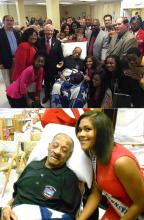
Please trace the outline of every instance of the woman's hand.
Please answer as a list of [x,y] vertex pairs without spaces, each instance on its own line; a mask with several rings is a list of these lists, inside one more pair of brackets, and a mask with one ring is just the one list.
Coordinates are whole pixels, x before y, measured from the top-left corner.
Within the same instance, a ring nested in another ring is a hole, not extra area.
[[89,76],[86,74],[85,76],[84,74],[84,78],[86,81],[90,81],[91,80]]
[[4,207],[2,211],[2,218],[0,219],[5,220],[18,220],[18,219],[14,211],[12,210],[10,206],[8,207]]

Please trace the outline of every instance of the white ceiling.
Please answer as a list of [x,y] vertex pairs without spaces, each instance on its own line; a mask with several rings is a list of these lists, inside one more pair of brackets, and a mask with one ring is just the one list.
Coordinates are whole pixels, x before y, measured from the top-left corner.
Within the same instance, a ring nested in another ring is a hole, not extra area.
[[[98,2],[116,2],[121,0],[60,0],[60,4],[64,5],[64,4],[68,3],[77,4],[92,4]],[[45,0],[24,0],[24,4],[29,5],[27,4],[32,5],[30,4],[44,3],[47,1]],[[0,0],[0,4],[15,4],[16,0]]]

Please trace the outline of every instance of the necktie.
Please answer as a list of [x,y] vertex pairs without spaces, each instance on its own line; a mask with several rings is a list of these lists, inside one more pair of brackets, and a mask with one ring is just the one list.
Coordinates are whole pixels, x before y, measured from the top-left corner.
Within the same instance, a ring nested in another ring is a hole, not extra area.
[[46,49],[47,55],[49,55],[51,48],[49,40],[50,39],[46,40]]

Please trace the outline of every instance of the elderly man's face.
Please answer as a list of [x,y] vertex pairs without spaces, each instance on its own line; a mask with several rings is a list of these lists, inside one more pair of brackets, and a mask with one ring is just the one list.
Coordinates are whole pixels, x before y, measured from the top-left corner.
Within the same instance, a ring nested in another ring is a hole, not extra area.
[[52,25],[51,24],[47,24],[46,26],[45,24],[44,31],[45,34],[47,39],[50,39],[53,35],[54,29]]
[[73,50],[73,54],[72,54],[74,58],[78,59],[79,58],[80,58],[82,50],[80,49],[82,48],[76,48]]
[[47,164],[49,168],[55,168],[60,167],[65,164],[66,160],[67,161],[71,154],[72,148],[72,142],[71,138],[67,135],[60,134],[56,136],[50,144],[48,149],[48,153]]

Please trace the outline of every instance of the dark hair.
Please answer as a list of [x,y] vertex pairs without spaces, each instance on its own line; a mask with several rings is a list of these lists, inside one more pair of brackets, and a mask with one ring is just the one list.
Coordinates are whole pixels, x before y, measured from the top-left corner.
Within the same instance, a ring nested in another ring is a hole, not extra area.
[[14,20],[13,16],[9,15],[5,15],[2,20],[4,22],[7,17],[8,17],[12,18],[13,22]]
[[112,151],[114,142],[113,139],[114,139],[113,136],[114,132],[113,125],[111,120],[104,112],[90,111],[81,115],[76,124],[75,130],[76,134],[77,135],[79,131],[79,125],[82,119],[87,117],[88,118],[89,118],[96,132],[96,138],[94,146],[92,146],[93,151],[94,151],[96,156],[98,160],[104,164],[108,163],[108,161],[110,158]]
[[129,24],[129,21],[127,17],[122,17],[123,21],[123,24]]
[[129,48],[127,52],[127,54],[134,54],[138,56],[139,57],[143,56],[142,55],[140,50],[138,49],[140,48],[134,47],[130,48]]
[[66,20],[71,19],[73,18],[69,16]]
[[142,55],[139,49],[140,48],[134,47],[130,48],[129,48],[125,56],[123,56],[122,61],[122,65],[124,70],[127,69],[129,69],[130,65],[130,60],[129,60],[127,55],[131,55],[129,54],[134,55],[135,55],[139,58],[142,58]]
[[64,32],[65,28],[68,27],[69,27],[69,34],[71,34],[72,30],[71,31],[71,26],[68,24],[66,23],[62,25],[61,28],[61,32]]
[[89,58],[92,59],[93,63],[92,68],[95,69],[97,64],[98,64],[98,62],[93,56],[89,55],[88,54],[85,58],[84,63],[85,69],[86,67],[87,58],[88,60]]
[[45,53],[40,51],[41,52],[36,52],[34,56],[34,61],[39,57],[44,57],[45,60],[46,58],[46,54]]
[[104,21],[106,17],[110,17],[111,21],[112,19],[112,15],[108,14],[104,15],[103,19]]
[[[99,76],[101,80],[100,93],[98,98],[95,104],[95,107],[100,107],[104,98],[106,90],[110,87],[107,75],[105,69],[101,66],[103,65],[99,65],[99,67],[98,65],[93,75],[92,79],[93,79],[95,75],[99,75]],[[90,93],[89,95],[92,97],[93,97],[93,95],[95,92],[95,87],[93,86],[91,86]]]
[[116,64],[116,69],[113,77],[115,78],[119,78],[121,76],[122,72],[122,63],[119,57],[120,56],[114,55],[108,55],[105,60],[104,63],[106,71],[107,71],[106,66],[107,59],[111,58],[115,60]]
[[21,42],[27,42],[30,36],[32,36],[33,33],[36,33],[38,37],[38,34],[34,28],[27,28],[23,33],[21,37]]

